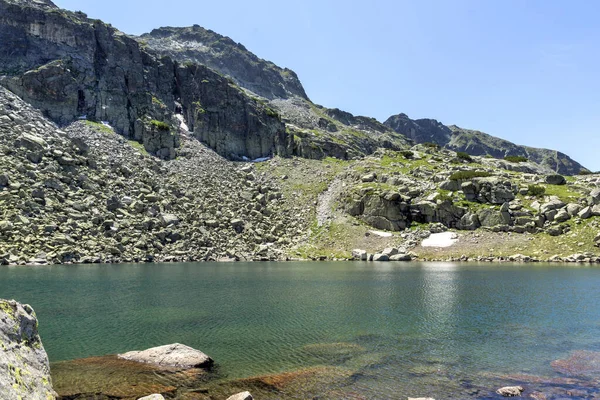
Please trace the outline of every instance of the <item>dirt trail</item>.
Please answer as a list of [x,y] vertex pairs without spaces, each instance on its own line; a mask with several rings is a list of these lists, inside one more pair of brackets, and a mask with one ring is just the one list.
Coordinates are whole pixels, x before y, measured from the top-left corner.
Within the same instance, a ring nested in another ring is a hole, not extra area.
[[324,225],[327,222],[333,219],[334,215],[334,203],[336,198],[343,188],[343,183],[340,178],[336,177],[327,190],[321,193],[318,198],[317,207],[317,222],[319,227]]

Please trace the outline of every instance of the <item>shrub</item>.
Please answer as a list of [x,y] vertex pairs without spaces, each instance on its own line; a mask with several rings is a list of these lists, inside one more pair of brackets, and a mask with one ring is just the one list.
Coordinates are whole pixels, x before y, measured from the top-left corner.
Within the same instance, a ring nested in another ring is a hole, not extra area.
[[425,142],[421,144],[423,145],[423,146],[438,150],[440,147],[438,144],[430,142]]
[[504,159],[505,160],[509,162],[514,163],[526,162],[529,160],[525,157],[521,156],[512,156],[508,155],[510,156],[505,156]]
[[155,120],[153,120],[149,123],[158,130],[161,131],[168,131],[170,130],[170,126],[166,123],[161,121]]
[[265,107],[265,111],[268,116],[275,118],[280,118],[279,114],[276,111],[269,107]]
[[471,162],[473,161],[471,157],[468,153],[460,151],[456,153],[456,157],[460,160],[465,160],[463,161]]
[[466,180],[474,178],[483,177],[488,177],[492,175],[491,173],[484,171],[480,171],[468,170],[466,171],[459,171],[452,174],[449,178],[451,180]]
[[527,194],[531,196],[540,197],[544,195],[546,190],[544,186],[538,185],[528,185],[528,189]]
[[414,157],[414,153],[413,152],[409,150],[404,150],[406,151],[401,151],[400,154],[406,159],[412,159]]

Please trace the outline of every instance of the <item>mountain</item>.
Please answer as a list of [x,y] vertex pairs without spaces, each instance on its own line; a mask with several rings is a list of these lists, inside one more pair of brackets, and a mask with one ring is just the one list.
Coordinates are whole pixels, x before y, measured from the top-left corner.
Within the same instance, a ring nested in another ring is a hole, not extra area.
[[0,84],[40,110],[54,122],[65,125],[82,118],[108,122],[118,133],[142,143],[147,151],[166,159],[174,158],[179,146],[181,121],[185,121],[185,131],[191,131],[193,136],[206,143],[220,154],[231,159],[268,157],[274,154],[286,156],[291,154],[292,139],[278,115],[263,102],[249,96],[240,88],[206,66],[190,63],[184,65],[170,58],[147,51],[140,43],[101,21],[89,19],[85,14],[58,9],[50,1],[0,0]]
[[338,109],[330,109],[317,105],[310,101],[294,71],[278,67],[271,62],[261,59],[233,40],[196,25],[192,27],[184,28],[164,27],[134,38],[139,41],[142,47],[157,54],[169,57],[184,65],[194,63],[204,65],[233,81],[259,102],[266,104],[280,115],[293,141],[292,154],[310,159],[320,159],[330,156],[342,159],[356,158],[371,154],[380,147],[399,150],[409,147],[412,143],[404,137],[372,118],[356,116]]
[[308,99],[303,87],[295,72],[286,68],[281,68],[270,62],[259,58],[248,50],[241,44],[235,42],[231,39],[196,25],[192,27],[182,28],[163,27],[152,31],[137,38],[142,42],[160,54],[167,55],[174,59],[181,59],[199,64],[204,65],[229,77],[240,86],[249,90],[257,95],[270,99],[277,98],[287,98],[295,96]]
[[434,143],[446,148],[456,151],[462,151],[472,155],[484,156],[488,155],[497,158],[503,158],[507,156],[520,156],[528,159],[559,173],[573,175],[586,170],[583,166],[575,161],[565,154],[554,150],[517,145],[509,141],[475,130],[464,129],[454,125],[447,126],[434,119],[411,119],[405,114],[400,114],[389,117],[383,124],[396,132],[404,135],[418,143]]

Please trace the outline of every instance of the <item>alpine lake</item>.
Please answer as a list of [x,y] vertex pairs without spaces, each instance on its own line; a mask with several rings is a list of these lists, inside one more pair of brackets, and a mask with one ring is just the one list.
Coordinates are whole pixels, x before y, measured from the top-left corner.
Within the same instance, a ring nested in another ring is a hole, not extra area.
[[[152,393],[163,393],[167,399],[221,399],[248,389],[256,399],[405,399],[409,397],[431,397],[437,399],[502,399],[495,391],[502,386],[522,385],[525,389],[523,396],[537,399],[600,398],[600,268],[584,265],[331,262],[225,263],[76,265],[0,268],[0,296],[30,304],[37,311],[41,339],[50,358],[54,388],[65,399],[133,399]],[[149,366],[118,360],[114,354],[178,342],[203,351],[216,361],[210,371],[158,371]]]

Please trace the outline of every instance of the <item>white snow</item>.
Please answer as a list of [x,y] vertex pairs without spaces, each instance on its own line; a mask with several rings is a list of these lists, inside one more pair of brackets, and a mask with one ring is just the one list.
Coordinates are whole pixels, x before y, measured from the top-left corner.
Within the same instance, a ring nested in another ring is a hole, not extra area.
[[393,235],[392,233],[379,231],[370,230],[369,232],[374,235],[382,237],[392,237]]
[[444,233],[431,234],[428,238],[423,240],[421,244],[422,247],[449,247],[458,241],[458,235],[453,232],[442,232]]

